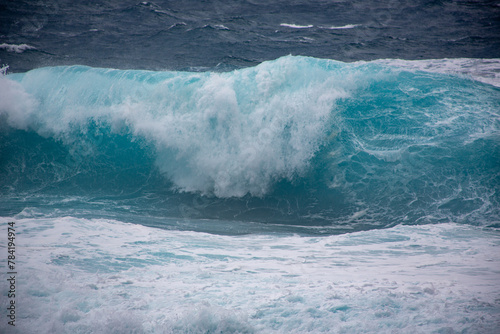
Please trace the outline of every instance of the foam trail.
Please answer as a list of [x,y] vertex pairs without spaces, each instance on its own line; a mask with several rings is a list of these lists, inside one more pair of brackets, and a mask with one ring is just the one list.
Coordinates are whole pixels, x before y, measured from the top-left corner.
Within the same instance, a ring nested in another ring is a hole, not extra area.
[[346,24],[348,25],[340,26],[321,26],[318,28],[333,30],[351,29],[360,26],[359,24]]
[[29,50],[36,49],[36,48],[27,44],[18,44],[20,45],[3,43],[1,44],[0,45],[0,49],[4,49],[9,52],[22,53],[27,50]]
[[496,58],[486,59],[460,58],[453,59],[438,59],[418,60],[386,59],[376,60],[375,63],[400,67],[409,70],[414,70],[425,71],[433,73],[441,73],[471,77],[476,80],[499,87],[500,87],[500,59]]
[[[18,282],[16,298],[22,316],[16,326],[20,333],[56,332],[61,333],[89,332],[154,333],[263,333],[358,332],[369,333],[392,332],[471,332],[494,333],[499,320],[499,270],[500,260],[497,250],[500,245],[498,231],[451,224],[399,227],[326,237],[300,237],[296,235],[252,235],[233,237],[199,233],[161,230],[110,220],[65,218],[55,219],[16,219],[18,249],[22,251],[22,278]],[[8,282],[2,279],[0,286],[6,292]],[[7,298],[2,298],[1,305],[5,310]],[[5,330],[6,321],[1,321],[0,330]],[[0,245],[6,248],[6,239],[2,238]],[[2,227],[8,220],[1,217]]]
[[285,27],[296,29],[306,29],[311,28],[314,26],[312,25],[301,25],[285,23],[281,23],[280,26]]

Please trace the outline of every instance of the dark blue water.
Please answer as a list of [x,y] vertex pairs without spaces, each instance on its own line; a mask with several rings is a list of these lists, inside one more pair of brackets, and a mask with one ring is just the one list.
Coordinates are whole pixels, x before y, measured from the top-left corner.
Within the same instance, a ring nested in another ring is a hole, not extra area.
[[[19,72],[43,66],[66,65],[84,65],[125,69],[180,70],[200,70],[215,69],[223,71],[250,66],[291,54],[347,61],[389,58],[413,59],[468,58],[498,58],[500,54],[500,8],[497,1],[293,1],[165,1],[144,2],[136,1],[55,1],[45,2],[23,1],[2,1],[0,9],[0,44],[19,45],[26,44],[34,48],[20,54],[0,48],[0,63],[10,65],[11,71]],[[309,27],[297,29],[285,25]]]

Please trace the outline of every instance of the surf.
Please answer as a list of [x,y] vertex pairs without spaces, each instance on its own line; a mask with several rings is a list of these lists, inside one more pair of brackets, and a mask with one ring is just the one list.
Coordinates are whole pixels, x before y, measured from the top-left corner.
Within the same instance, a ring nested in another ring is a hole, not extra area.
[[[307,57],[287,56],[252,67],[226,72],[195,72],[122,70],[76,66],[45,67],[27,72],[4,75],[0,78],[1,178],[1,196],[11,200],[17,192],[36,192],[38,200],[52,194],[81,195],[88,208],[94,208],[88,198],[113,195],[114,203],[149,208],[152,215],[281,223],[296,225],[326,225],[389,226],[400,223],[461,222],[485,226],[499,220],[499,198],[496,189],[499,179],[499,89],[466,76],[432,72],[392,65],[387,61],[350,63]],[[125,201],[116,194],[129,194]]]

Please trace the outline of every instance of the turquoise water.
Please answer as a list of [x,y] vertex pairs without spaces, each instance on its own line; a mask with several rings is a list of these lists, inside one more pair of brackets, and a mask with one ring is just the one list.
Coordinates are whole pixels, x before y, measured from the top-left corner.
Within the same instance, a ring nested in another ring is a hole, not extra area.
[[[8,297],[9,281],[1,279],[2,307],[5,311],[11,299],[16,301],[16,327],[0,321],[0,331],[10,333],[497,333],[500,321],[499,194],[500,168],[500,92],[489,60],[442,60],[418,62],[395,60],[350,63],[306,57],[289,56],[226,73],[122,70],[74,66],[49,67],[0,76],[0,220],[5,229],[10,221],[16,232],[16,297]],[[7,252],[8,238],[0,238],[0,247]],[[463,64],[472,63],[479,67],[469,71]]]
[[[372,62],[350,63],[304,57],[288,56],[253,67],[224,73],[128,71],[77,66],[44,68],[3,77],[2,133],[0,173],[3,204],[0,208],[3,215],[16,214],[25,207],[34,207],[45,214],[56,214],[57,210],[83,217],[108,217],[134,222],[165,217],[276,224],[290,226],[333,227],[341,232],[408,224],[451,222],[483,226],[497,225],[499,220],[500,148],[499,129],[500,92],[497,87],[479,82],[465,76],[426,72]],[[245,232],[247,223],[233,233]]]
[[[500,333],[500,54],[499,1],[356,0],[350,1],[189,1],[5,1],[0,4],[0,244],[0,333],[121,333],[230,334],[237,333],[489,333]],[[11,301],[15,301],[16,327],[9,325]],[[14,270],[6,261],[16,253]],[[8,227],[16,231],[8,240]],[[14,276],[15,296],[10,295]]]

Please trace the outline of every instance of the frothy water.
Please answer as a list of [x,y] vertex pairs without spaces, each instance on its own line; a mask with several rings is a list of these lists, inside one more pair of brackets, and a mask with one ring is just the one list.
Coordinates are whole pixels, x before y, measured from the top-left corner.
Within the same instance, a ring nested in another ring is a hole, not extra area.
[[[444,333],[452,332],[496,333],[499,321],[499,294],[498,279],[500,264],[498,253],[500,238],[498,231],[453,224],[405,226],[325,237],[304,237],[288,234],[256,234],[235,237],[192,232],[168,231],[115,221],[94,219],[90,220],[67,217],[55,219],[17,219],[19,259],[18,302],[18,313],[23,315],[13,333],[241,333],[387,333],[391,332]],[[3,279],[0,286],[5,292],[7,282]],[[0,328],[5,331],[8,325],[3,321]]]
[[[418,63],[427,71],[415,70],[416,63],[405,63],[406,67],[391,66],[389,61],[350,63],[304,57],[289,56],[254,67],[222,73],[127,71],[76,66],[43,68],[20,74],[12,74],[1,77],[2,155],[6,157],[1,163],[2,195],[11,208],[19,206],[19,193],[28,194],[38,209],[56,210],[70,196],[78,198],[73,206],[80,213],[99,212],[100,217],[119,217],[119,207],[129,207],[131,212],[140,215],[262,222],[311,226],[339,226],[360,229],[406,223],[454,222],[485,226],[495,224],[499,219],[499,132],[500,93],[498,88],[460,75],[429,72],[433,66]],[[3,208],[9,215],[17,212]]]
[[[4,1],[0,6],[0,227],[0,257],[1,333],[191,333],[477,333],[498,334],[500,326],[500,238],[500,6],[494,1],[228,1],[52,1]],[[16,327],[9,325],[14,312]]]
[[[263,62],[245,58],[218,59],[216,52],[193,71],[124,70],[76,65],[41,67],[21,73],[11,73],[6,65],[0,75],[0,223],[16,227],[16,328],[1,320],[0,331],[9,333],[496,333],[500,327],[500,60],[479,58],[428,59],[428,60],[378,59],[351,63],[296,55]],[[334,22],[286,15],[264,24],[261,17],[200,20],[146,1],[128,6],[124,11],[159,16],[163,30],[147,39],[152,41],[173,33],[238,40],[243,25],[254,26],[266,33],[257,37],[267,41],[259,46],[264,50],[267,42],[287,50],[286,45],[318,45],[326,37],[351,36],[345,40],[350,50],[366,43],[388,43],[368,34],[379,28],[394,36],[396,17],[386,17],[375,6],[376,22],[365,22],[359,16]],[[0,56],[14,59],[13,72],[18,71],[23,62],[34,60],[43,62],[47,40],[40,44],[27,40],[0,44]],[[77,62],[72,57],[68,63],[105,65],[111,59],[94,55]],[[99,24],[89,28],[84,37],[107,33]],[[3,278],[0,287],[4,297],[12,284]],[[2,309],[6,310],[13,298],[1,298]],[[8,249],[8,238],[0,238],[0,248]],[[141,68],[154,68],[154,60],[145,61]],[[67,64],[54,56],[48,64]],[[266,50],[264,59],[274,59]]]

